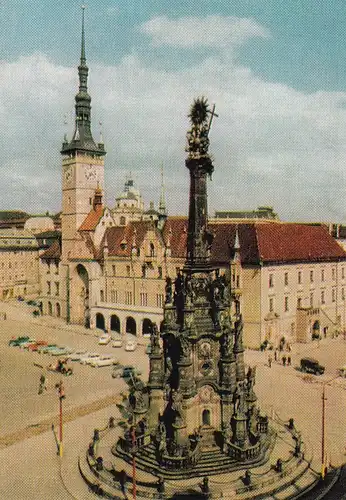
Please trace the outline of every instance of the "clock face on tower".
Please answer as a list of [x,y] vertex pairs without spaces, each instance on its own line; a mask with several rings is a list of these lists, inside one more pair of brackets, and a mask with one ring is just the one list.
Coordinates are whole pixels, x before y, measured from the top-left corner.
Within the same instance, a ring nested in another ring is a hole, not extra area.
[[97,173],[96,168],[92,165],[87,165],[85,168],[84,173],[86,181],[87,180],[96,180],[97,178]]

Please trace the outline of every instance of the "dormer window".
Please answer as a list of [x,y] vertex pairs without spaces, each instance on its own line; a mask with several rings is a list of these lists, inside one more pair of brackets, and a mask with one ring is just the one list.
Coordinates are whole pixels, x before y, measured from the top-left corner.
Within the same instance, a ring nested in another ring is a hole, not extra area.
[[127,244],[126,240],[122,240],[120,244],[121,251],[122,250],[126,250],[127,246]]
[[122,226],[126,224],[126,218],[123,216],[121,216],[120,219],[120,225],[122,225]]
[[151,241],[150,244],[150,257],[154,257],[155,255],[155,248],[153,243]]

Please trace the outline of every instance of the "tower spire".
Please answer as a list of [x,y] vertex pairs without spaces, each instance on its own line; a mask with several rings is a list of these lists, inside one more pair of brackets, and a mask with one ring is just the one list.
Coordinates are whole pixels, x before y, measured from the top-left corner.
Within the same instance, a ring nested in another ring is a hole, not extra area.
[[85,6],[82,4],[82,18],[81,41],[80,63],[78,67],[79,85],[79,91],[75,97],[75,129],[72,140],[69,144],[64,143],[62,149],[62,154],[66,154],[75,153],[79,151],[89,152],[100,156],[105,154],[104,145],[100,146],[96,144],[92,136],[91,127],[91,98],[88,92],[88,73],[89,69],[86,62],[85,35]]
[[163,163],[162,161],[161,168],[161,190],[159,204],[159,211],[160,215],[166,216],[167,214],[165,198],[165,194],[164,177],[164,170]]
[[81,6],[82,10],[82,30],[81,49],[81,60],[80,58],[81,65],[85,65],[86,64],[85,47],[85,19],[84,17],[85,5],[83,5]]

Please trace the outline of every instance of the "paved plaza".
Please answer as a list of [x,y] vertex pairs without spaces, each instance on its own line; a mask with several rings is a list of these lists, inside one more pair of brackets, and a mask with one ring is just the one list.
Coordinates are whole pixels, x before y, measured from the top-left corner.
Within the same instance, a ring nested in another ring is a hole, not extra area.
[[[109,346],[98,346],[95,332],[78,327],[67,326],[61,321],[51,318],[34,318],[30,313],[30,308],[22,304],[0,304],[0,310],[7,312],[7,319],[0,322],[0,351],[1,355],[0,376],[0,402],[2,410],[0,438],[0,458],[4,468],[0,481],[0,499],[39,499],[93,498],[79,476],[77,465],[78,455],[84,453],[91,438],[94,428],[105,426],[110,415],[117,417],[117,409],[111,398],[126,388],[123,380],[111,378],[111,367],[93,368],[74,363],[74,376],[63,378],[66,394],[64,409],[69,421],[64,426],[64,456],[61,460],[56,454],[56,446],[53,433],[44,424],[56,422],[58,411],[58,400],[55,384],[61,377],[52,373],[48,373],[48,390],[43,395],[38,395],[39,378],[42,371],[37,365],[47,366],[52,360],[51,356],[32,353],[8,346],[8,340],[13,336],[27,334],[36,338],[102,353],[113,352],[122,364],[134,364],[142,370],[144,380],[147,375],[149,366],[145,348],[146,339],[142,340],[135,353],[126,353],[123,348],[115,349]],[[256,392],[262,409],[270,415],[275,414],[285,422],[292,416],[313,452],[313,468],[320,471],[321,440],[322,384],[337,376],[337,367],[346,363],[346,341],[340,336],[335,339],[325,339],[317,343],[294,345],[291,351],[292,366],[284,366],[277,362],[268,367],[268,352],[247,351],[245,357],[246,363],[257,366]],[[326,446],[329,459],[334,466],[346,462],[346,440],[344,431],[346,427],[346,379],[335,379],[326,386]],[[307,355],[316,358],[326,367],[325,375],[318,377],[304,375],[296,369],[301,357]]]

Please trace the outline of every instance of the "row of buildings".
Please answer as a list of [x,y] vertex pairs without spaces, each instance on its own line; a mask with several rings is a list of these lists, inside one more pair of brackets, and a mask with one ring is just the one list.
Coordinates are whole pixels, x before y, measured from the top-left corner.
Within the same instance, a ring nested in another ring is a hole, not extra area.
[[[117,198],[114,208],[104,206],[104,160],[106,153],[103,142],[95,143],[91,130],[91,101],[87,86],[88,76],[83,27],[81,56],[78,68],[79,89],[75,98],[76,124],[71,140],[64,138],[62,149],[62,213],[51,223],[25,220],[22,228],[16,229],[13,224],[0,230],[0,298],[5,300],[20,296],[40,298],[43,314],[61,317],[70,322],[139,336],[149,334],[153,323],[160,327],[163,318],[166,278],[174,279],[186,260],[187,217],[167,216],[163,184],[157,211],[152,203],[145,211],[143,200],[131,177],[126,179],[124,190]],[[277,345],[282,337],[291,342],[306,342],[319,335],[329,336],[346,329],[345,305],[346,283],[346,252],[331,234],[327,226],[281,222],[270,207],[260,207],[257,211],[241,214],[218,212],[208,226],[214,237],[210,248],[211,258],[225,276],[243,316],[245,345],[257,349],[265,340]]]

